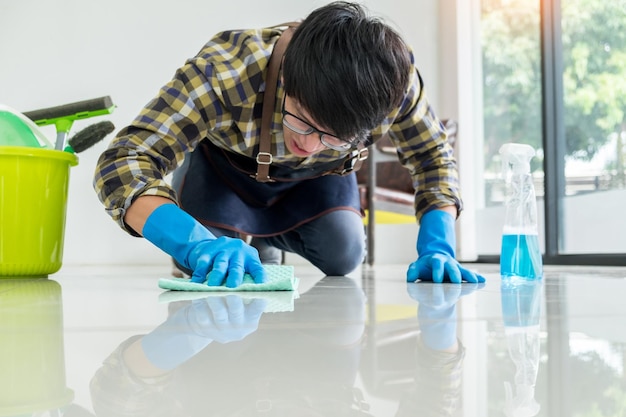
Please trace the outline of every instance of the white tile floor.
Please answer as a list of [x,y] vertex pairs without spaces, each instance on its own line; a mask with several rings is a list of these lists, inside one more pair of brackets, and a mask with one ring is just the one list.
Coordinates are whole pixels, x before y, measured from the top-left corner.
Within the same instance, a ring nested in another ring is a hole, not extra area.
[[502,284],[495,265],[471,265],[489,279],[484,286],[462,285],[405,284],[405,265],[382,265],[356,272],[352,277],[325,277],[308,265],[296,265],[296,274],[301,280],[297,294],[260,294],[253,300],[234,295],[184,300],[183,294],[165,294],[157,285],[158,278],[168,276],[167,266],[68,267],[44,280],[0,280],[0,416],[339,416],[618,416],[624,416],[626,317],[626,268],[545,267],[546,278],[539,284],[508,288]]

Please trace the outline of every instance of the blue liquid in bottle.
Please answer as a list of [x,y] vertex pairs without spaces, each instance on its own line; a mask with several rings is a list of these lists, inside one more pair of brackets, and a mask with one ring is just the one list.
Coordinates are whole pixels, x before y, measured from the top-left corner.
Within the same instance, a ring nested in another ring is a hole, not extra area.
[[542,275],[542,259],[537,235],[528,235],[524,234],[518,235],[504,234],[502,237],[502,243],[500,265],[501,277],[518,277],[529,280],[541,279]]

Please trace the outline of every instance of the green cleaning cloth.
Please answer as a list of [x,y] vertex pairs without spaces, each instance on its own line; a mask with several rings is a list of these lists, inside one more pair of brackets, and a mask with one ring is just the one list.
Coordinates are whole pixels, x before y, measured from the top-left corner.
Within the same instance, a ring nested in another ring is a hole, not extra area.
[[215,291],[219,292],[244,291],[293,291],[297,289],[298,284],[298,280],[294,275],[294,270],[293,266],[283,265],[263,265],[267,272],[268,280],[264,283],[255,283],[250,275],[246,273],[242,284],[234,288],[226,287],[225,285],[217,286],[209,286],[205,283],[194,283],[185,278],[161,278],[158,282],[159,287],[167,290],[186,291],[203,291],[207,292]]

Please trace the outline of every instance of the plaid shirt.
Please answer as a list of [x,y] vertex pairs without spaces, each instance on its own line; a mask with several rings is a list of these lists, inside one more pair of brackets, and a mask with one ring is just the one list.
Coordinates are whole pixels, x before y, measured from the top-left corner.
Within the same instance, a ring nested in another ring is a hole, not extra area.
[[[135,235],[123,222],[125,211],[138,196],[146,195],[162,196],[177,202],[177,195],[163,177],[180,165],[187,154],[195,149],[201,140],[207,139],[216,145],[233,152],[255,158],[259,143],[262,105],[264,97],[266,69],[274,45],[283,31],[277,28],[221,32],[209,41],[196,56],[188,60],[130,124],[121,130],[99,158],[94,179],[94,188],[109,214],[124,229]],[[413,67],[411,80],[402,103],[371,133],[375,141],[387,132],[397,147],[400,162],[410,170],[416,190],[415,205],[418,220],[427,209],[451,205],[461,208],[455,159],[444,129],[429,105],[417,70]],[[343,158],[344,153],[328,149],[305,159],[288,154],[283,141],[281,105],[284,93],[283,86],[278,84],[271,130],[273,163],[296,169]]]

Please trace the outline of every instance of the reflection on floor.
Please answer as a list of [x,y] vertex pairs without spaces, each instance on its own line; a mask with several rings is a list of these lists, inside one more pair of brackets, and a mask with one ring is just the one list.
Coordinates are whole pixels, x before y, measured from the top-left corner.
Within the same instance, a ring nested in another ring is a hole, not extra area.
[[157,287],[157,280],[169,274],[169,266],[129,267],[67,267],[46,279],[0,279],[0,416],[314,416],[623,416],[626,399],[624,368],[626,333],[626,309],[621,296],[626,292],[626,268],[545,267],[546,278],[542,282],[513,284],[501,282],[496,265],[470,265],[488,278],[486,285],[439,285],[404,282],[405,265],[382,265],[361,270],[348,277],[324,277],[313,267],[295,266],[300,282],[297,293],[224,294],[167,293]]

